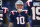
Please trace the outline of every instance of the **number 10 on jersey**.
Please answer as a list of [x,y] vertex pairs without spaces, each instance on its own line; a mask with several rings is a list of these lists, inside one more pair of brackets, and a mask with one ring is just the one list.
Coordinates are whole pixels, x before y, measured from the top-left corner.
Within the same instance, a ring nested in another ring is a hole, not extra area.
[[17,19],[17,24],[25,24],[25,20],[24,17],[19,17],[15,18]]

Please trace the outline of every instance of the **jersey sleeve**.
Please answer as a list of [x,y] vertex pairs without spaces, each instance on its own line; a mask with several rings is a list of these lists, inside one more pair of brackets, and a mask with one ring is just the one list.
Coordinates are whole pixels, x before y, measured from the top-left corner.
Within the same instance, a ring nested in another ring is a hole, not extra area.
[[29,3],[32,3],[27,1],[27,6],[28,12],[28,16],[31,16],[31,4]]
[[28,10],[26,10],[25,13],[26,22],[30,22],[28,20]]
[[27,14],[26,14],[25,18],[26,16],[26,22],[29,22]]
[[14,22],[14,16],[11,11],[10,16],[10,22]]
[[6,8],[4,8],[4,13],[7,13],[8,11],[8,9]]
[[3,12],[6,13],[9,11],[7,7],[3,7],[1,8],[5,11]]

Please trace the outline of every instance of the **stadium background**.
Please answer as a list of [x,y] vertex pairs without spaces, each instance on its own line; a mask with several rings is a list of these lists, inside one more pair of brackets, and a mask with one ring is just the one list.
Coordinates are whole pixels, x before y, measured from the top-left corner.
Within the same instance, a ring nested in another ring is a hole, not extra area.
[[[9,11],[8,14],[8,21],[10,20],[9,15],[11,10],[16,10],[15,7],[15,2],[18,0],[2,0],[3,4],[2,2],[2,7],[7,7]],[[24,9],[27,9],[27,6],[26,1],[28,0],[22,0],[24,3]],[[31,22],[32,22],[30,17],[29,19],[30,25],[31,27]],[[9,26],[9,21],[8,24],[8,25],[4,25],[4,27],[8,27]]]

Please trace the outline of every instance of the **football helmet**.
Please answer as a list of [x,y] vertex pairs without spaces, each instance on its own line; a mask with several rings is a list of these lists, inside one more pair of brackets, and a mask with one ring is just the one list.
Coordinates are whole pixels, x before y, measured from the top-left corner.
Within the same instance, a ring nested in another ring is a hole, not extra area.
[[23,1],[19,0],[17,1],[16,1],[15,5],[16,9],[18,9],[22,10],[22,7],[24,7],[24,5]]
[[0,5],[2,8],[2,0],[0,0]]

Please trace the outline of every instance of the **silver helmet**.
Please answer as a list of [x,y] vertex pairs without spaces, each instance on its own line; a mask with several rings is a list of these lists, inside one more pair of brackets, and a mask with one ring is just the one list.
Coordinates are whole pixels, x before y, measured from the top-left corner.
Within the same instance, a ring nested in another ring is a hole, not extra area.
[[2,8],[2,0],[0,0],[0,5]]

